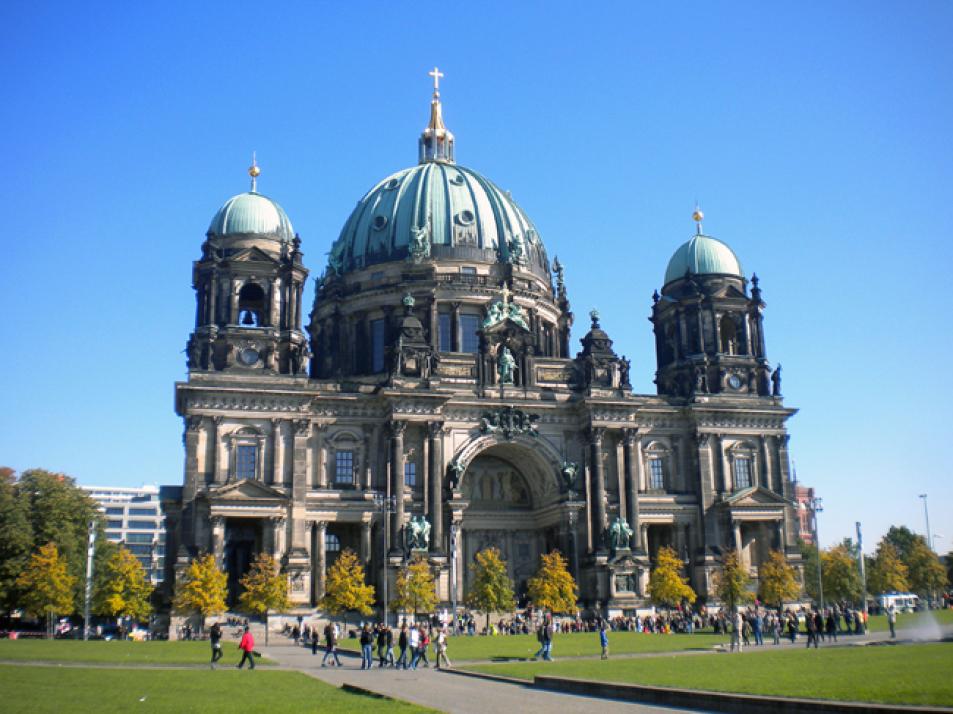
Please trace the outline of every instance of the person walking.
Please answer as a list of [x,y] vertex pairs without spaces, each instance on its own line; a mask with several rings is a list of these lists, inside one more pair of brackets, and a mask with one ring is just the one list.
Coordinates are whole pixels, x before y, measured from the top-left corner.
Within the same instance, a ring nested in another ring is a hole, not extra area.
[[419,658],[418,652],[420,640],[420,630],[416,627],[411,627],[409,631],[408,639],[410,654],[410,663],[409,668],[413,670],[416,669],[416,665]]
[[408,635],[406,621],[401,625],[398,637],[399,656],[396,662],[395,667],[399,669],[408,669]]
[[215,622],[210,629],[209,635],[211,646],[211,660],[210,665],[211,669],[216,669],[216,663],[223,655],[221,646],[222,630],[218,622]]
[[429,668],[429,662],[427,654],[430,642],[430,638],[425,628],[422,624],[419,629],[418,645],[411,668],[415,670],[417,665],[422,659],[424,666]]
[[813,643],[816,650],[818,647],[818,636],[816,620],[812,612],[808,611],[805,618],[805,623],[807,634],[806,648],[810,648],[811,644]]
[[452,666],[447,655],[448,640],[446,631],[444,627],[441,627],[437,633],[435,643],[436,659],[435,668],[439,670],[441,661],[442,659],[445,664],[445,668],[449,668]]
[[337,632],[336,627],[329,622],[324,629],[326,647],[326,651],[323,657],[321,665],[323,667],[327,666],[327,661],[329,657],[333,657],[332,665],[342,666],[337,651]]
[[249,663],[249,669],[252,670],[255,668],[254,655],[254,639],[251,633],[248,625],[245,625],[242,637],[238,647],[243,652],[241,660],[237,667],[238,669],[242,669],[246,659]]
[[819,641],[823,641],[825,625],[824,622],[824,618],[820,610],[817,610],[814,615],[816,633]]
[[753,621],[753,632],[755,644],[757,646],[764,646],[763,636],[764,620],[762,613],[759,608],[754,614]]
[[602,652],[601,653],[601,659],[605,660],[609,658],[609,650],[608,629],[605,620],[602,620],[600,624],[599,635]]
[[374,638],[369,623],[364,623],[360,636],[360,641],[362,656],[361,670],[371,669],[373,662],[373,644]]
[[547,614],[543,630],[543,661],[553,661],[552,654],[552,650],[554,631],[552,616]]
[[376,635],[377,654],[379,662],[379,668],[383,668],[385,666],[387,649],[387,629],[385,624],[381,623],[377,626]]
[[895,605],[891,604],[887,610],[887,620],[891,639],[896,639],[896,628],[897,614]]
[[732,614],[731,628],[730,651],[741,651],[742,647],[742,642],[743,618],[739,609]]
[[835,614],[833,610],[829,610],[826,620],[826,633],[829,641],[837,642],[837,622],[835,618]]

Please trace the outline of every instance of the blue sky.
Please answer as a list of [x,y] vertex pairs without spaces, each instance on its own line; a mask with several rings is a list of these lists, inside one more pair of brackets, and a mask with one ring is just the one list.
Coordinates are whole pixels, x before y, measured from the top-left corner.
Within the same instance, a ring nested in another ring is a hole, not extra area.
[[653,391],[654,349],[647,316],[670,254],[694,232],[690,215],[696,199],[706,212],[705,231],[726,241],[763,281],[769,358],[784,365],[785,402],[801,410],[789,423],[798,475],[825,499],[820,539],[827,545],[851,534],[861,519],[869,548],[892,523],[924,531],[921,493],[929,493],[931,523],[942,551],[953,549],[949,406],[953,392],[949,209],[953,202],[952,3],[596,3],[92,3],[5,3],[0,11],[3,105],[0,122],[7,203],[3,236],[8,346],[1,371],[0,464],[63,470],[85,483],[181,482],[181,422],[173,413],[173,383],[185,376],[183,349],[195,315],[189,274],[211,216],[228,197],[247,188],[246,166],[254,149],[263,170],[259,189],[282,203],[303,239],[305,262],[315,276],[355,201],[380,178],[416,161],[416,138],[427,120],[431,67],[441,66],[446,121],[457,137],[457,159],[508,189],[534,220],[548,249],[563,262],[580,338],[589,308],[598,307],[618,351],[630,356],[636,392]]

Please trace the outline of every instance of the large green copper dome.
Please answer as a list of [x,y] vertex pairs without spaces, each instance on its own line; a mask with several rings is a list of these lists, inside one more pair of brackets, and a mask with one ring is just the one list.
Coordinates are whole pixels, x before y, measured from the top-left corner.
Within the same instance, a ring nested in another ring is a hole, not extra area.
[[428,161],[417,166],[397,172],[381,180],[358,202],[331,251],[331,267],[341,273],[360,269],[372,264],[413,257],[413,239],[426,238],[430,256],[487,262],[545,263],[544,251],[533,224],[511,197],[486,178],[473,170],[448,162]]
[[263,236],[276,238],[283,242],[291,242],[295,235],[288,216],[277,202],[254,191],[249,191],[235,196],[226,201],[213,218],[207,232],[210,237],[241,236]]
[[698,275],[709,275],[720,274],[743,278],[743,271],[739,260],[730,247],[721,241],[705,235],[697,234],[677,249],[670,260],[666,270],[664,283],[666,284],[684,277],[687,272]]

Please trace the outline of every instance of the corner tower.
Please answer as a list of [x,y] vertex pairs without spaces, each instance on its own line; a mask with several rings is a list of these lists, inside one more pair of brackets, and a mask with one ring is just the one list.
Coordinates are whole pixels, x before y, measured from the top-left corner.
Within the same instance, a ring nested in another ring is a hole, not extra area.
[[257,182],[260,170],[254,159],[249,171],[251,189],[227,200],[212,218],[202,250],[202,257],[193,265],[193,287],[196,293],[196,312],[195,329],[188,341],[187,349],[189,373],[226,372],[307,375],[310,356],[307,340],[301,328],[301,304],[303,288],[308,272],[302,264],[299,238],[294,232],[288,216],[278,203],[257,192]]
[[750,296],[740,262],[728,245],[702,232],[702,212],[697,208],[693,215],[696,225],[696,234],[676,250],[668,264],[661,293],[655,292],[651,319],[656,337],[657,362],[656,383],[659,395],[687,398],[703,394],[768,395],[779,392],[779,372],[773,390],[770,384],[771,375],[766,356],[762,313],[766,303],[762,302],[757,276],[752,275]]

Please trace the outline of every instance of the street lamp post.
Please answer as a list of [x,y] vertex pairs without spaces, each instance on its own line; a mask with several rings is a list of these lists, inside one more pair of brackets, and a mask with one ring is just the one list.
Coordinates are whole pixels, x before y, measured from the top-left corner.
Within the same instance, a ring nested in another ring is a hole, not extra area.
[[919,494],[919,498],[923,499],[926,528],[926,537],[928,545],[931,550],[934,550],[933,540],[931,534],[929,521],[928,506],[927,502],[928,494]]
[[450,529],[450,584],[451,606],[451,628],[452,634],[456,634],[457,629],[456,625],[457,621],[457,576],[456,572],[458,528],[456,524],[451,524]]
[[810,501],[813,515],[813,524],[815,545],[817,550],[818,565],[817,569],[818,573],[818,589],[820,610],[824,610],[824,601],[822,577],[822,556],[819,538],[818,519],[818,514],[823,511],[822,502],[822,498],[812,497]]
[[568,515],[569,526],[571,566],[574,578],[578,584],[578,572],[577,551],[575,526],[576,518],[576,508],[577,503],[574,499],[575,492],[570,488],[568,492],[567,506],[569,510]]
[[383,491],[374,491],[373,496],[375,505],[382,516],[382,539],[383,543],[382,554],[382,561],[383,581],[382,585],[383,595],[383,619],[385,626],[388,622],[388,535],[389,526],[388,519],[388,515],[396,510],[396,500],[394,496],[387,496]]

